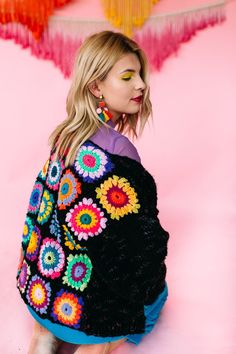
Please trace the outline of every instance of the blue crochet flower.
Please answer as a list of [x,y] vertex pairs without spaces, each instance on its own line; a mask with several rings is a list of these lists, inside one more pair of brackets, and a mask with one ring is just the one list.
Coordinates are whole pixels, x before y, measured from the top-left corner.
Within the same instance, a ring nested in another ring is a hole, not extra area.
[[59,184],[62,172],[64,168],[64,165],[62,161],[58,160],[55,161],[50,163],[48,174],[46,181],[46,183],[49,188],[50,189],[54,190],[58,190],[59,186]]
[[51,223],[49,227],[50,231],[51,234],[55,236],[56,236],[58,242],[60,243],[61,241],[61,237],[60,224],[58,220],[57,212],[56,208],[53,213]]
[[41,183],[36,180],[36,181],[34,185],[33,189],[31,193],[28,209],[28,211],[34,214],[35,214],[38,212],[40,204],[43,191],[43,187],[42,183]]

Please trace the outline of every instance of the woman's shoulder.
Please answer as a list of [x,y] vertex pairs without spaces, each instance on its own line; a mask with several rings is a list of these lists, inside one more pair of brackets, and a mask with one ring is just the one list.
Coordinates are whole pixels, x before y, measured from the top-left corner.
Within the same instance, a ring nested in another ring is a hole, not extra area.
[[133,143],[125,136],[121,134],[119,134],[120,135],[117,135],[115,141],[114,139],[114,144],[113,153],[122,156],[126,156],[137,161],[141,163],[141,159],[137,150]]
[[108,130],[103,127],[101,129],[96,132],[93,136],[91,136],[89,140],[96,144],[102,148],[113,154],[116,154],[122,156],[126,156],[131,158],[139,162],[141,162],[141,161],[140,157],[136,148],[130,140],[119,132],[112,128],[108,129]]

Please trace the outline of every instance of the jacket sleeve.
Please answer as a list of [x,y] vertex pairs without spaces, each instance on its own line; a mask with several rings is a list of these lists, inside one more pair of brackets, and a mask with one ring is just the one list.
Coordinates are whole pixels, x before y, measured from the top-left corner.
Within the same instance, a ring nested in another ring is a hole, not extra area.
[[144,304],[152,303],[163,288],[165,279],[166,271],[164,260],[167,254],[167,243],[169,235],[161,226],[157,217],[156,218],[144,216],[140,217],[134,216],[125,221],[124,223],[120,223],[117,229],[114,227],[110,229],[108,234],[103,234],[103,242],[101,241],[93,248],[89,248],[92,261],[94,266],[94,270],[107,284],[110,289],[127,301],[134,302],[138,301]]
[[17,278],[20,273],[22,262],[31,239],[33,230],[36,223],[38,213],[36,212],[40,207],[41,202],[45,185],[45,181],[47,176],[48,168],[50,159],[48,158],[36,177],[28,201],[27,210],[21,236],[21,245],[20,254],[17,271]]

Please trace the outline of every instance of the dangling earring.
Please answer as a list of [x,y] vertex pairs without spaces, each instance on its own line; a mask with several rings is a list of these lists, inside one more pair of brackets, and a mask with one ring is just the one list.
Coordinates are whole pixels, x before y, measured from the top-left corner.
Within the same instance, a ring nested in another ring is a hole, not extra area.
[[105,105],[104,99],[103,95],[101,95],[99,96],[100,100],[99,102],[99,106],[96,110],[97,113],[99,117],[102,121],[107,122],[112,118],[112,116],[111,111],[110,113],[108,109]]

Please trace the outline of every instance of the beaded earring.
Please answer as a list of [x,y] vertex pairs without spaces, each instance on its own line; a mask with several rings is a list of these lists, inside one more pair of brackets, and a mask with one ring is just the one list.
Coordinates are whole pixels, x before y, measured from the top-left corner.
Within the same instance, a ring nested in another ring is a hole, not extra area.
[[96,110],[97,113],[99,117],[102,121],[107,122],[112,118],[112,116],[111,111],[110,113],[108,109],[105,105],[104,99],[103,95],[100,95],[100,100],[98,104],[99,104],[99,106]]

